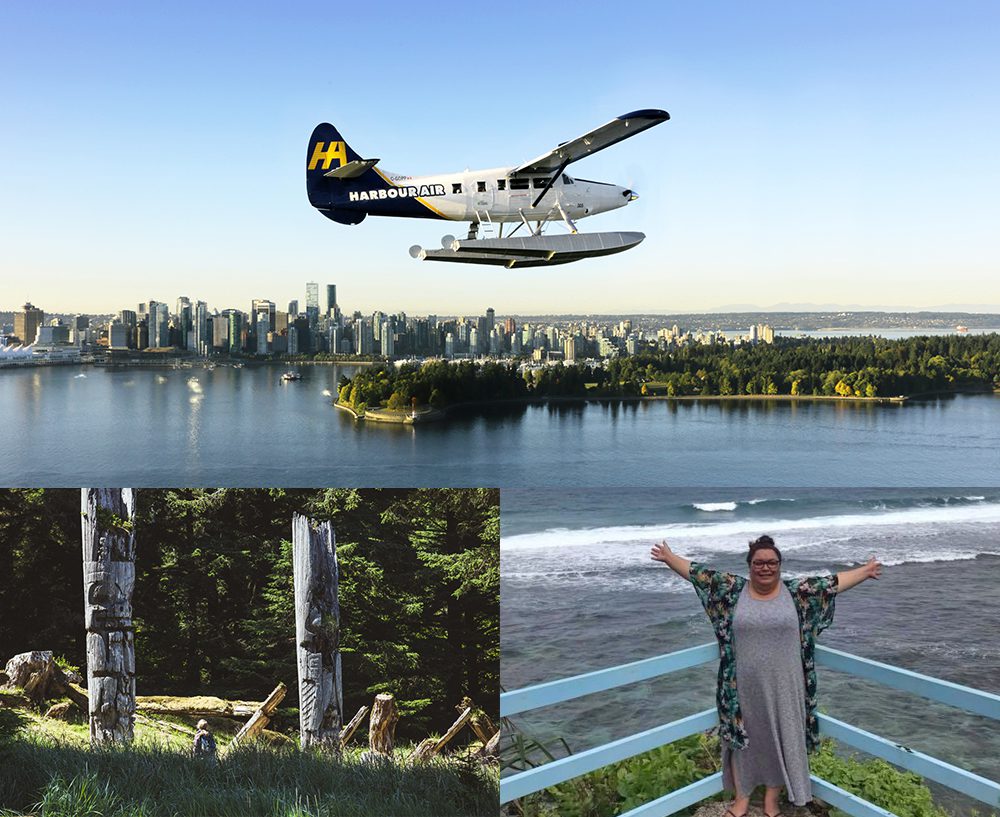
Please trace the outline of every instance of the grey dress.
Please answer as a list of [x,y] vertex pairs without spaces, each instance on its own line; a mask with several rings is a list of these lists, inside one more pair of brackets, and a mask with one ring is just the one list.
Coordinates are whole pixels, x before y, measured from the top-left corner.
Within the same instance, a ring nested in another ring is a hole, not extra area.
[[733,625],[736,670],[739,678],[738,696],[748,740],[746,749],[733,749],[723,740],[723,768],[725,788],[747,794],[758,785],[786,787],[788,801],[801,806],[812,799],[807,753],[805,692],[798,615],[791,594],[784,589],[771,600],[752,599],[748,585],[741,593],[735,609]]

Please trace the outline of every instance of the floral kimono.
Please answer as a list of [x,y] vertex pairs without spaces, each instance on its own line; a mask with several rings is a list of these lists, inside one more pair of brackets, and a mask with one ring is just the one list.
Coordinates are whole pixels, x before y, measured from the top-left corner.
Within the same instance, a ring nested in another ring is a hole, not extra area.
[[[739,596],[747,582],[745,577],[713,570],[699,563],[691,563],[689,578],[710,619],[720,647],[720,660],[717,691],[717,705],[720,723],[720,737],[737,749],[745,748],[748,742],[737,693],[737,676],[733,632],[733,616]],[[837,575],[787,580],[783,582],[792,596],[798,615],[805,690],[807,745],[810,752],[819,745],[816,694],[817,686],[814,655],[816,638],[833,620],[838,581]]]

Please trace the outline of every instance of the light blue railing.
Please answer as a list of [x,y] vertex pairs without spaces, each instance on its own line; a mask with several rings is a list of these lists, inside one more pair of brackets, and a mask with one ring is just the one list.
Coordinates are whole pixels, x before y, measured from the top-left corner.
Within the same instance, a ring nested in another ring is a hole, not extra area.
[[[549,763],[504,777],[500,785],[501,805],[715,726],[718,722],[716,709],[710,709]],[[508,692],[501,695],[501,716],[507,717],[648,679],[718,660],[718,648],[714,642],[664,655]],[[995,808],[1000,808],[1000,784],[820,713],[820,733],[944,785]],[[989,718],[1000,720],[1000,696],[969,688],[818,645],[816,652],[816,664],[918,695]],[[627,812],[620,817],[665,817],[722,791],[722,774],[716,773]],[[812,774],[813,792],[821,799],[855,817],[892,817],[887,811]]]

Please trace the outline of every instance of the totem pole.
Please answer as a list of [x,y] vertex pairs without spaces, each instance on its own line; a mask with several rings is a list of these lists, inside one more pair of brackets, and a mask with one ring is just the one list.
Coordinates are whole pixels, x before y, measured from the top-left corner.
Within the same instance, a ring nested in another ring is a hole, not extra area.
[[338,570],[333,532],[329,522],[319,523],[296,513],[293,517],[293,562],[299,685],[299,698],[301,747],[305,748],[316,745],[340,751],[339,735],[343,720],[341,665],[339,650]]
[[132,489],[90,489],[81,490],[84,591],[90,734],[92,744],[129,743],[133,738],[133,718],[135,711],[135,669],[132,612],[132,596],[135,579],[134,495]]

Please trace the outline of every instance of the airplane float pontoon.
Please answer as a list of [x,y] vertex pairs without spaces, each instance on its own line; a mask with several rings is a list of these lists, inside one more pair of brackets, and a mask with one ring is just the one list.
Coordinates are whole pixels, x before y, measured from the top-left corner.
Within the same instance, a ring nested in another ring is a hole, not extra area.
[[[410,255],[425,260],[501,265],[509,268],[560,264],[630,250],[646,237],[640,232],[578,233],[575,222],[582,218],[622,207],[638,197],[633,190],[611,184],[570,177],[565,171],[569,164],[670,119],[667,111],[648,109],[625,114],[532,160],[517,166],[416,177],[397,174],[376,168],[380,159],[365,159],[355,152],[332,124],[324,123],[315,127],[307,149],[307,190],[310,203],[327,217],[341,224],[358,224],[369,215],[441,219],[471,223],[466,240],[445,236],[440,251],[411,246]],[[570,231],[565,234],[542,234],[546,226],[561,221]],[[479,237],[480,227],[497,237]],[[504,237],[504,224],[517,225]],[[525,235],[514,235],[524,226]]]

